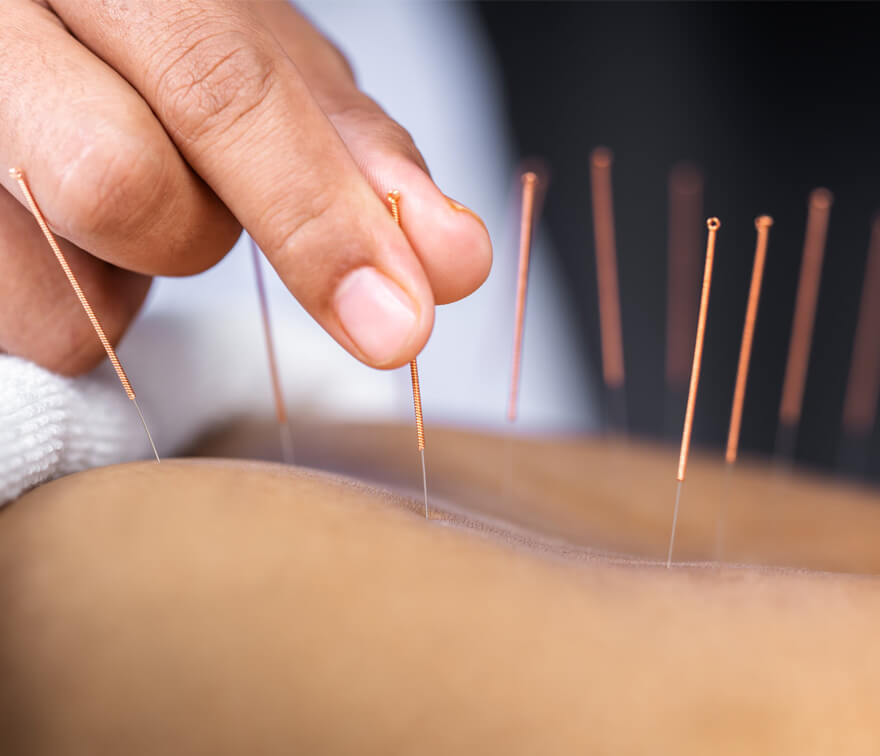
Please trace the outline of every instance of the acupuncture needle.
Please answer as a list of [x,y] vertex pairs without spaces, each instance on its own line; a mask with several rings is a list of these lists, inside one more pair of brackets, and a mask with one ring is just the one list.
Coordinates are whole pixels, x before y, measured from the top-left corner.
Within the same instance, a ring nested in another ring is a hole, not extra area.
[[858,318],[842,416],[842,443],[839,453],[838,466],[852,472],[863,473],[866,465],[869,440],[875,421],[880,383],[880,341],[877,337],[877,325],[880,321],[880,215],[876,215],[872,224]]
[[[418,449],[420,453],[424,495],[424,503],[425,519],[429,518],[429,509],[426,474],[425,451],[425,439],[417,360],[413,359],[410,363],[410,369]],[[391,190],[387,195],[393,219],[401,227],[400,208],[401,194],[399,190]]]
[[253,238],[249,238],[257,291],[263,326],[266,350],[273,393],[283,461],[287,464],[294,464],[293,439],[282,388],[276,354],[267,297],[262,269],[261,253]]
[[756,321],[757,317],[770,228],[774,224],[771,216],[763,215],[755,219],[757,234],[752,274],[746,310],[734,390],[725,458],[725,475],[716,528],[716,560],[720,561],[723,542],[723,533],[726,516],[726,504],[731,473],[737,457],[746,389]]
[[671,565],[682,487],[685,478],[692,430],[695,405],[699,380],[708,308],[717,232],[721,224],[718,218],[713,217],[706,220],[708,232],[704,271],[698,318],[696,338],[689,387],[677,476],[677,483],[670,538],[666,566],[668,570]]
[[522,191],[518,270],[514,327],[513,352],[510,389],[507,416],[508,421],[515,422],[517,418],[520,374],[521,368],[524,322],[534,218],[536,188],[538,180],[535,172],[527,171],[522,176]]
[[828,225],[833,196],[827,188],[817,188],[811,192],[809,199],[807,222],[791,337],[779,411],[779,424],[776,442],[776,456],[787,463],[793,458],[797,432],[801,415],[821,274]]
[[8,173],[18,184],[32,213],[61,267],[89,320],[111,363],[126,394],[133,404],[140,419],[157,462],[161,461],[150,431],[131,384],[103,328],[93,310],[47,222],[32,193],[23,171],[18,168],[11,168]]
[[771,216],[763,215],[755,220],[757,236],[752,275],[741,343],[725,458],[727,463],[732,465],[736,461],[751,353],[753,341],[755,324],[757,316],[770,227],[774,224]]
[[605,147],[598,147],[590,155],[590,170],[597,281],[598,285],[599,319],[603,378],[606,389],[612,423],[618,430],[626,431],[626,412],[623,344],[612,191],[611,172],[613,157],[612,151]]

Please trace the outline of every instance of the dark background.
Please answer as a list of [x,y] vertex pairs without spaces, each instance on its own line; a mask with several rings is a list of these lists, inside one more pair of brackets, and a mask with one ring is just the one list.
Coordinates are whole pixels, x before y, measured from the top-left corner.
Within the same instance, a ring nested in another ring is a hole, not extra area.
[[[800,464],[834,470],[839,458],[840,422],[872,217],[880,205],[880,60],[874,4],[544,3],[477,3],[477,9],[493,43],[504,81],[511,125],[523,156],[542,156],[548,163],[552,178],[541,221],[557,249],[581,332],[582,345],[600,385],[600,355],[588,153],[600,143],[614,150],[613,180],[630,432],[655,436],[671,433],[664,416],[668,171],[675,162],[688,158],[700,166],[705,176],[704,210],[721,219],[694,436],[696,442],[720,447],[725,441],[754,248],[754,218],[763,212],[774,216],[744,413],[741,450],[761,454],[772,453],[803,244],[808,193],[817,186],[827,186],[834,195],[804,406],[795,454]],[[877,432],[870,448],[871,469],[877,468]]]

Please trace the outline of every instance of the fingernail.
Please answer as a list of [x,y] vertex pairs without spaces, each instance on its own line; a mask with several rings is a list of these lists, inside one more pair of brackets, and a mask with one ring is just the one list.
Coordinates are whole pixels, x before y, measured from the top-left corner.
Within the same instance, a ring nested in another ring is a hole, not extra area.
[[338,317],[347,334],[370,361],[379,366],[392,362],[404,348],[411,337],[416,324],[417,316],[414,302],[398,285],[374,268],[362,267],[351,272],[342,281],[335,292],[334,305]]
[[447,196],[446,197],[447,201],[452,208],[453,209],[459,212],[463,212],[467,213],[479,222],[485,228],[485,223],[481,217],[471,209]]

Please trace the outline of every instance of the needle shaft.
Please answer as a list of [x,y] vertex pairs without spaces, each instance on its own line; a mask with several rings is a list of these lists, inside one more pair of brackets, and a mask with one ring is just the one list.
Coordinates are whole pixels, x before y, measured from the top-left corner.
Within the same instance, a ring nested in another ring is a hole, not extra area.
[[[421,396],[417,360],[413,359],[410,363],[411,380],[417,439],[417,445],[421,458],[425,506],[425,519],[429,517],[425,456],[425,440]],[[392,190],[387,195],[393,219],[401,227],[400,207],[401,193],[397,190]]]
[[718,218],[712,217],[707,220],[708,233],[704,271],[693,360],[683,432],[677,478],[678,483],[676,495],[667,561],[667,569],[671,564],[682,485],[685,479],[700,371],[708,308],[717,232],[721,225]]
[[263,275],[259,249],[251,237],[250,243],[257,290],[263,326],[266,350],[272,386],[283,461],[288,464],[292,464],[294,460],[293,449],[293,438],[289,423],[282,387],[276,354],[267,297]]
[[522,197],[517,284],[512,367],[507,417],[511,423],[517,419],[520,372],[521,370],[524,323],[529,266],[535,211],[535,196],[538,179],[534,172],[528,171],[522,175]]
[[668,570],[671,566],[679,509],[682,486],[683,481],[679,480],[677,484],[671,531],[666,564]]
[[70,266],[34,197],[23,171],[13,167],[8,173],[18,184],[26,202],[88,318],[128,398],[133,402],[157,461],[161,460],[143,414],[136,400],[136,395],[112,345]]

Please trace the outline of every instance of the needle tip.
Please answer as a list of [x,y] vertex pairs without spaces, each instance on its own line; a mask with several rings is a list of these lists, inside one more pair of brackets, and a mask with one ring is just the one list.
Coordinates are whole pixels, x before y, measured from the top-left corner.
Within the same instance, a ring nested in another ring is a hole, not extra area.
[[143,427],[157,463],[161,463],[161,460],[147,423],[136,398],[132,397],[131,400],[134,405]]
[[22,171],[18,168],[14,167],[9,169],[9,174],[13,179],[17,180],[23,177]]
[[429,519],[429,513],[428,498],[426,474],[425,453],[424,448],[420,449],[423,478],[424,502],[425,506],[425,520]]
[[282,461],[286,464],[293,465],[295,461],[294,451],[293,434],[289,424],[286,419],[279,424],[282,456]]
[[680,478],[677,485],[676,493],[671,531],[667,556],[666,567],[668,570],[671,566],[677,523],[682,485],[682,481]]

